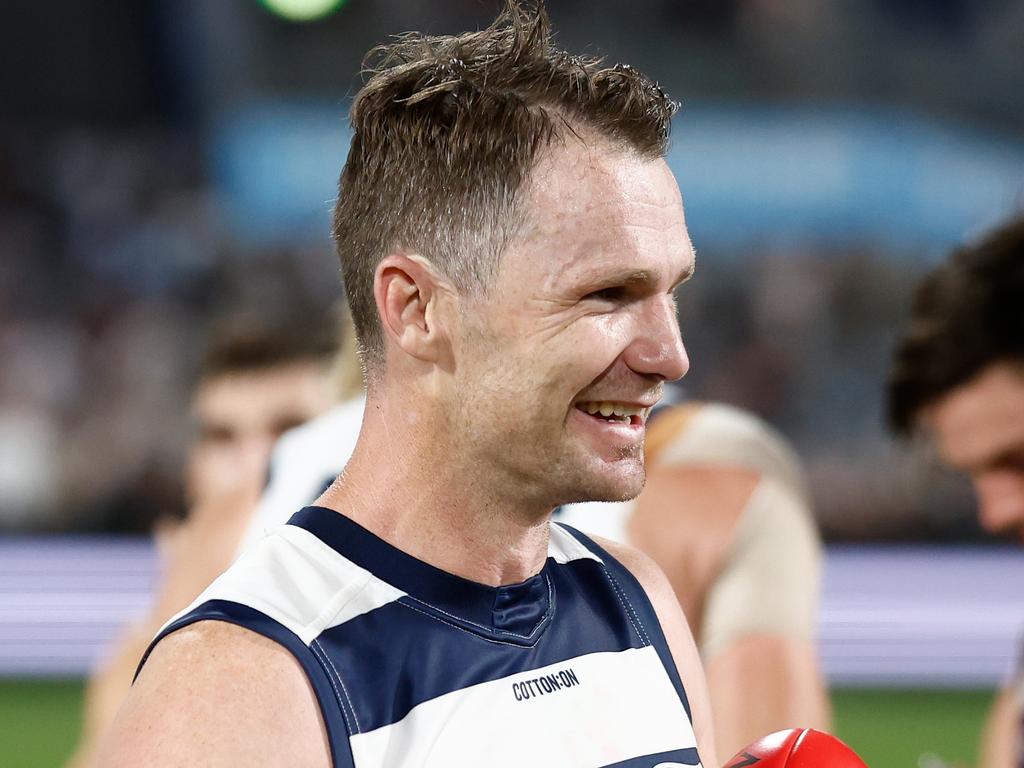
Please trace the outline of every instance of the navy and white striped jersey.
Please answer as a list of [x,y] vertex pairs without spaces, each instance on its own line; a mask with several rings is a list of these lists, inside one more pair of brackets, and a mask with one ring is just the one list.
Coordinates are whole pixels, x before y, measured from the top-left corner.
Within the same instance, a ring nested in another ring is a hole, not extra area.
[[492,588],[449,574],[398,550],[336,511],[307,506],[250,548],[187,609],[169,622],[153,642],[193,622],[210,619],[238,624],[282,644],[299,660],[315,691],[326,726],[334,765],[361,768],[385,766],[564,768],[700,766],[686,695],[652,604],[632,574],[604,550],[577,530],[552,522],[548,558],[542,572],[520,584]]

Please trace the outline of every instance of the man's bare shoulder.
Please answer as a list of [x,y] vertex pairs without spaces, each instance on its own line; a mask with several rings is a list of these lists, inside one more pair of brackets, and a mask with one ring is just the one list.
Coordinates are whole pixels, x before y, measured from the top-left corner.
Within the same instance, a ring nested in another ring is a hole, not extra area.
[[101,766],[251,765],[256,766],[330,766],[330,752],[315,695],[298,661],[284,647],[250,630],[221,621],[202,621],[172,633],[156,645],[135,683],[101,749]]
[[684,643],[687,647],[693,643],[688,623],[680,607],[674,591],[664,572],[653,559],[636,548],[602,537],[592,536],[593,540],[610,554],[635,577],[646,594],[656,612],[674,652],[676,652],[676,640]]
[[718,765],[715,749],[706,682],[703,669],[688,625],[676,598],[672,587],[662,570],[652,559],[637,549],[605,538],[594,536],[593,540],[603,548],[633,574],[647,595],[657,615],[690,701],[692,710],[692,723],[704,765]]
[[594,535],[590,535],[591,539],[610,554],[632,573],[647,594],[652,603],[658,610],[658,601],[671,597],[671,603],[675,605],[674,593],[664,573],[654,560],[636,548],[607,538]]

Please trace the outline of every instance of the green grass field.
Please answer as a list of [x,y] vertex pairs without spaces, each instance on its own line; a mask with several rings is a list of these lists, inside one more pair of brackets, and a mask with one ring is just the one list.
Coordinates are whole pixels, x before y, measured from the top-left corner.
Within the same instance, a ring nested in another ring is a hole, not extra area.
[[[976,740],[991,694],[983,691],[935,691],[839,690],[833,696],[838,734],[855,748],[872,768],[916,768],[921,753],[934,752],[953,762],[971,763]],[[0,680],[0,764],[5,768],[50,768],[61,765],[70,753],[77,737],[83,687],[80,681],[51,682]]]

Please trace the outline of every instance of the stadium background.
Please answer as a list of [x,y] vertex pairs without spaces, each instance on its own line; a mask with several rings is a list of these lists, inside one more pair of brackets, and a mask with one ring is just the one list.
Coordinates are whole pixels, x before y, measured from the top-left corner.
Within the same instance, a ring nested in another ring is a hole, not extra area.
[[[728,401],[758,413],[788,435],[807,462],[819,521],[829,543],[821,644],[835,694],[837,729],[876,767],[917,765],[927,753],[969,762],[989,692],[1009,666],[1024,613],[1022,554],[982,535],[973,521],[969,490],[921,448],[894,443],[882,425],[881,388],[889,348],[917,277],[948,250],[1024,204],[1024,6],[1009,0],[551,0],[549,6],[563,46],[627,61],[647,71],[683,102],[669,159],[682,187],[700,266],[680,305],[692,366],[683,388],[689,396]],[[328,210],[349,137],[344,117],[364,51],[390,34],[410,29],[439,33],[479,27],[495,15],[494,0],[346,0],[313,20],[291,20],[256,0],[140,0],[7,2],[0,15],[0,495],[0,765],[55,765],[68,755],[78,727],[82,678],[118,623],[144,606],[154,569],[153,551],[142,537],[156,515],[181,510],[180,467],[188,426],[184,414],[203,325],[226,307],[254,307],[325,324],[338,291],[337,268],[327,237]]]

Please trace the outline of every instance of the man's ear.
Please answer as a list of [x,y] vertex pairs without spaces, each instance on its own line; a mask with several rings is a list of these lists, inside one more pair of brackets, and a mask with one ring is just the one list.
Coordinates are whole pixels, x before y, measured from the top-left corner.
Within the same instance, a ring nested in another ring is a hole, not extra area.
[[377,266],[374,277],[374,295],[384,336],[410,356],[425,362],[436,363],[449,357],[449,329],[444,326],[449,314],[444,311],[447,300],[454,293],[452,286],[438,274],[428,260],[416,254],[388,254]]

